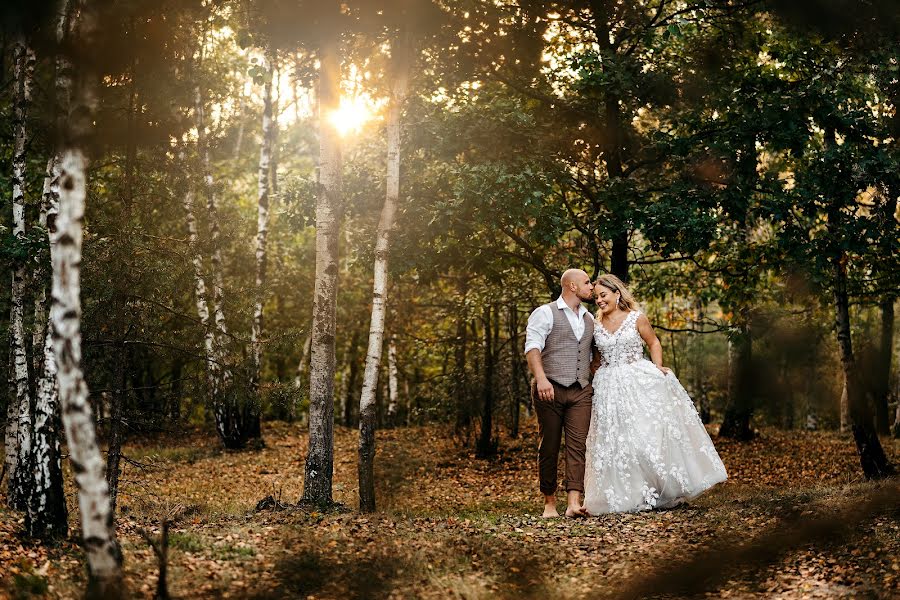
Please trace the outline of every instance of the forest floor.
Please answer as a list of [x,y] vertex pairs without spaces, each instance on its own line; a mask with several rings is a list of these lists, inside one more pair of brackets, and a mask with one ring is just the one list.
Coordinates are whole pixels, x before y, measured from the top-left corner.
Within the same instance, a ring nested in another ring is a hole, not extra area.
[[[335,509],[324,511],[299,508],[307,438],[298,425],[265,423],[265,449],[240,452],[221,451],[213,435],[197,431],[131,442],[124,450],[131,462],[124,469],[117,526],[124,553],[127,587],[135,598],[152,598],[157,578],[157,561],[140,532],[158,533],[162,517],[176,515],[170,534],[168,589],[174,598],[541,598],[557,595],[586,598],[693,597],[764,598],[900,598],[900,486],[896,480],[877,484],[863,482],[851,438],[831,432],[787,432],[765,429],[756,440],[743,444],[713,438],[729,472],[729,480],[682,508],[586,519],[541,519],[536,483],[536,430],[529,420],[519,440],[501,439],[499,455],[492,461],[477,460],[442,426],[379,431],[377,463],[379,513],[365,516],[356,512],[356,430],[336,428]],[[20,538],[22,515],[0,510],[0,596],[78,598],[84,585],[83,555],[73,539],[49,547]],[[900,463],[900,441],[883,439],[895,465]],[[257,510],[258,501],[271,494],[278,502]],[[70,512],[77,506],[73,489],[69,490]],[[71,528],[77,531],[77,515],[71,514]]]

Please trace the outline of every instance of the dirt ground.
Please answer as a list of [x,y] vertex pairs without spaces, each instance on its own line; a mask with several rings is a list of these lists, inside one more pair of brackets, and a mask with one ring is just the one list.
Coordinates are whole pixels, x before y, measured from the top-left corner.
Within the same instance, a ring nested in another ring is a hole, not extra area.
[[[157,536],[162,518],[175,516],[170,535],[168,589],[175,598],[542,598],[561,595],[586,598],[693,597],[764,598],[895,598],[900,596],[900,490],[897,480],[874,484],[863,482],[851,438],[834,433],[763,430],[756,440],[743,444],[713,438],[729,472],[729,480],[686,506],[670,510],[575,520],[541,520],[535,468],[536,434],[534,421],[527,421],[520,439],[501,438],[499,455],[492,461],[477,460],[441,425],[378,432],[378,514],[356,513],[356,430],[336,428],[335,507],[326,511],[300,507],[306,436],[297,424],[265,423],[265,449],[237,453],[221,451],[214,436],[197,430],[128,444],[117,525],[123,549],[128,589],[135,598],[151,598],[156,585],[158,563],[140,531]],[[49,547],[20,538],[22,515],[0,509],[0,594],[15,597],[79,598],[85,581],[82,553],[73,538]],[[900,441],[883,439],[895,464],[900,464]],[[77,506],[74,489],[69,490],[70,512]],[[71,514],[72,531],[78,531],[77,515]],[[267,495],[276,501],[256,508]]]

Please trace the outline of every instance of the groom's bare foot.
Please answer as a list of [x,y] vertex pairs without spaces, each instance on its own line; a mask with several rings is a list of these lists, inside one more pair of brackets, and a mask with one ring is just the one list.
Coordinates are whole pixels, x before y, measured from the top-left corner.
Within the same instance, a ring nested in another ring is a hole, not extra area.
[[560,516],[557,510],[556,503],[556,499],[555,495],[545,495],[545,503],[542,518],[555,518]]

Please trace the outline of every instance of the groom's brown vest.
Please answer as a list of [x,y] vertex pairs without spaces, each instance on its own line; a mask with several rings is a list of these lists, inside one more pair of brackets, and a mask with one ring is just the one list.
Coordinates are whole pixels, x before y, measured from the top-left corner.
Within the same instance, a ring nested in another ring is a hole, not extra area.
[[547,338],[541,355],[544,372],[548,378],[563,386],[569,386],[577,381],[583,389],[591,382],[590,364],[592,356],[592,348],[594,325],[594,320],[589,312],[584,315],[585,327],[584,332],[580,340],[576,339],[572,327],[563,311],[555,302],[548,304],[553,314],[553,326]]

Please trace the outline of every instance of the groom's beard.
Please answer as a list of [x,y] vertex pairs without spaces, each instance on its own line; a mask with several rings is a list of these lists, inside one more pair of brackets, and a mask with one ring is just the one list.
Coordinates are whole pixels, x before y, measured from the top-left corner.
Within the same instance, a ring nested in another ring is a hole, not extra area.
[[577,295],[577,296],[581,302],[594,303],[594,299],[593,294],[589,294],[591,295],[585,296]]

